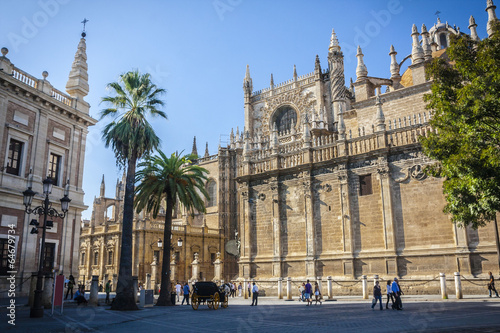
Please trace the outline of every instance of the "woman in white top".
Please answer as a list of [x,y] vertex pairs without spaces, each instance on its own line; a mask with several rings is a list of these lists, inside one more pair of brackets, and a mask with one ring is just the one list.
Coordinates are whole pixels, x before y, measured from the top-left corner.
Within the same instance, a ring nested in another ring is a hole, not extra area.
[[387,296],[386,309],[388,309],[389,298],[392,302],[392,306],[394,305],[394,301],[392,289],[391,285],[391,281],[389,279],[387,282]]

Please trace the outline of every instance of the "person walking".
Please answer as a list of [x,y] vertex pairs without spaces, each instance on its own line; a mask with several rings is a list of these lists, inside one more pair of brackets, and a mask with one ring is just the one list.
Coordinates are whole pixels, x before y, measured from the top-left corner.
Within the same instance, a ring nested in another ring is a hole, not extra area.
[[402,310],[401,294],[402,294],[400,287],[398,283],[398,278],[396,277],[392,283],[392,284],[391,288],[395,298],[395,303],[394,301],[393,309],[398,310]]
[[238,286],[239,297],[243,296],[242,295],[242,286],[241,281]]
[[387,296],[386,309],[388,309],[388,304],[390,299],[392,303],[391,307],[392,306],[393,308],[394,304],[394,299],[391,285],[391,281],[389,280],[387,280],[386,292]]
[[252,283],[248,282],[248,295],[250,298],[251,294],[251,284]]
[[258,300],[258,287],[255,282],[253,282],[252,293],[252,302],[251,306],[257,306]]
[[381,288],[379,284],[379,281],[376,281],[373,290],[374,302],[372,302],[372,304],[371,308],[374,309],[374,308],[377,303],[377,300],[380,304],[380,310],[383,310]]
[[312,291],[312,287],[308,279],[306,285],[305,283],[304,297],[307,302],[307,305],[305,306],[308,306],[312,304],[312,297],[311,299]]
[[189,304],[189,300],[190,288],[188,283],[186,282],[183,288],[183,291],[184,297],[181,304],[182,305],[183,305],[185,300],[187,303],[188,306]]
[[108,280],[105,286],[106,297],[105,302],[106,304],[110,304],[110,300],[111,284],[111,280]]
[[317,305],[318,301],[322,306],[321,297],[321,293],[319,287],[318,282],[315,282],[314,292],[315,298],[315,305]]
[[180,283],[179,282],[178,280],[177,283],[175,286],[176,293],[177,295],[176,294],[177,302],[181,301],[180,300],[180,296],[182,287]]
[[304,303],[305,299],[304,297],[305,287],[305,283],[302,283],[302,285],[298,287],[300,296],[299,299],[299,301],[303,301]]
[[65,297],[65,301],[68,297],[68,295],[71,291],[71,298],[69,299],[73,299],[73,288],[75,284],[74,278],[73,275],[70,275],[68,280],[67,283],[67,289]]
[[499,295],[495,287],[494,278],[494,277],[492,273],[493,272],[489,272],[489,279],[490,279],[488,284],[489,296],[490,297],[492,297],[492,291],[494,291],[496,295],[496,297],[499,297]]

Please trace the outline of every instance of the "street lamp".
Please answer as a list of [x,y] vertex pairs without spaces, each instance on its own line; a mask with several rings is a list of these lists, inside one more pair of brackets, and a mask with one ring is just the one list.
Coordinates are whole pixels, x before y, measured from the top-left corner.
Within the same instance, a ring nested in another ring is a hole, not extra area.
[[33,306],[30,310],[30,318],[39,318],[43,317],[44,311],[42,304],[42,287],[43,265],[45,243],[46,229],[52,227],[54,221],[47,221],[47,216],[54,217],[64,218],[69,208],[69,204],[71,200],[68,196],[69,192],[69,179],[65,187],[64,196],[60,199],[62,212],[61,214],[54,208],[52,208],[49,198],[50,192],[51,194],[53,182],[52,178],[48,177],[43,181],[43,193],[45,198],[41,206],[31,208],[33,198],[36,194],[30,186],[23,192],[23,202],[25,206],[25,212],[28,214],[35,214],[40,216],[44,215],[44,222],[43,226],[39,226],[39,222],[35,219],[31,220],[30,225],[34,226],[30,233],[33,234],[38,234],[38,229],[42,229],[42,237],[40,251],[39,269],[37,275],[37,281]]
[[156,243],[158,248],[162,248],[163,243],[161,239],[159,238],[157,241],[157,242],[154,242],[150,244],[150,247],[153,248],[153,245]]

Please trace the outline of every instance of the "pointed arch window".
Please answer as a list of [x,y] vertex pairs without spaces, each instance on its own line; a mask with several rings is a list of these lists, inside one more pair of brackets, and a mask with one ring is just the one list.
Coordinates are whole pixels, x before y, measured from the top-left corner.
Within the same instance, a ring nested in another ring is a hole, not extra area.
[[278,132],[282,132],[291,130],[292,126],[292,122],[295,126],[297,123],[297,114],[294,108],[288,105],[284,105],[286,106],[282,106],[276,110],[274,118],[273,127],[275,123]]

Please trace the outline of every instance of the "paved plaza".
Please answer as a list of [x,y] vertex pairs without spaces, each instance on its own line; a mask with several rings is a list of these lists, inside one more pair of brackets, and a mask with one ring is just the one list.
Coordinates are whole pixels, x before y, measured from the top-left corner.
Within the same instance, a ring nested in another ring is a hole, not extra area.
[[306,306],[303,302],[278,300],[274,297],[260,297],[258,307],[249,306],[252,301],[241,298],[229,299],[229,308],[213,310],[202,304],[196,312],[190,306],[160,307],[152,307],[130,312],[111,311],[108,306],[90,307],[76,307],[72,302],[67,304],[63,315],[56,314],[51,317],[48,310],[43,319],[29,319],[29,307],[24,306],[16,308],[16,326],[8,325],[6,317],[7,311],[2,301],[0,332],[127,332],[265,332],[395,332],[500,332],[500,299],[483,296],[470,296],[463,300],[440,300],[438,296],[403,296],[404,311],[384,310],[372,310],[370,300],[363,300],[359,297],[340,297],[335,301],[327,301],[320,305]]

